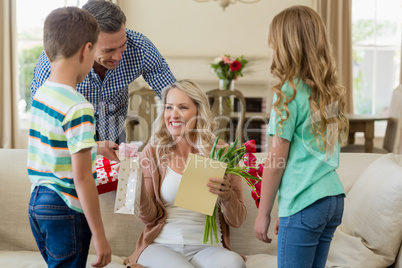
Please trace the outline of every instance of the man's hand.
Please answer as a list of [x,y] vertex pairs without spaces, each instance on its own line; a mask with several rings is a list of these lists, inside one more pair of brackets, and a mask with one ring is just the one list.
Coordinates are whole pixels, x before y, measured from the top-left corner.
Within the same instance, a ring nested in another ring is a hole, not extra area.
[[120,149],[119,148],[118,144],[115,143],[111,141],[101,141],[97,142],[97,153],[98,155],[102,155],[108,159],[114,161],[119,161],[119,159],[115,151],[116,150]]

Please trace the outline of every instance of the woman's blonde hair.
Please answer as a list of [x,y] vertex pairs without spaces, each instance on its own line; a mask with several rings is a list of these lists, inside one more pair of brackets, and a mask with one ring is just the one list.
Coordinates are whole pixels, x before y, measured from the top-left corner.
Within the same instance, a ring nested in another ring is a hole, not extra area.
[[[207,156],[216,137],[214,136],[215,125],[208,98],[197,83],[191,80],[180,80],[163,89],[162,94],[162,99],[163,109],[165,108],[167,95],[171,89],[176,88],[183,92],[193,101],[197,108],[197,117],[191,120],[196,120],[195,129],[190,132],[194,135],[191,135],[192,139],[188,141],[199,154],[202,155]],[[158,114],[153,126],[153,133],[151,137],[151,142],[156,148],[158,158],[169,157],[172,152],[176,149],[177,143],[170,134],[165,124],[164,117],[164,111]],[[181,138],[191,139],[189,135],[184,135]],[[163,161],[159,161],[160,164]]]
[[[274,50],[271,73],[279,79],[279,83],[272,88],[278,97],[274,104],[275,112],[280,116],[284,110],[287,116],[281,116],[278,129],[283,130],[282,123],[289,118],[288,104],[295,98],[297,91],[294,80],[300,80],[310,87],[312,91],[309,101],[311,109],[311,116],[315,117],[310,130],[316,139],[317,144],[320,150],[332,155],[337,141],[342,142],[346,139],[348,131],[348,120],[344,113],[345,103],[345,89],[338,81],[335,62],[324,24],[319,15],[311,8],[304,6],[294,6],[284,10],[275,16],[271,24],[268,39],[269,46]],[[293,96],[289,98],[281,91],[282,86],[287,82],[293,90]],[[283,102],[283,108],[279,108]]]

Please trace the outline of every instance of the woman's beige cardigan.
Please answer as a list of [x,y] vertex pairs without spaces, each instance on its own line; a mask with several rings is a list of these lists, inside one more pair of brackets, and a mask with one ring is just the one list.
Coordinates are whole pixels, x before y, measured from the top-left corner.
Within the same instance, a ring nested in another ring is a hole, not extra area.
[[[162,203],[160,196],[161,181],[165,174],[167,165],[158,166],[157,161],[155,144],[149,143],[144,149],[141,156],[141,163],[143,174],[143,184],[141,199],[139,218],[145,223],[145,227],[136,244],[136,249],[130,257],[131,260],[135,259],[137,261],[141,253],[148,245],[152,244],[154,240],[159,234],[164,226],[167,215],[165,208]],[[230,230],[229,226],[238,228],[245,221],[247,213],[244,202],[241,177],[229,175],[229,179],[231,183],[230,197],[226,200],[220,200],[221,206],[219,217],[222,231],[222,243],[225,248],[231,250],[230,241]]]

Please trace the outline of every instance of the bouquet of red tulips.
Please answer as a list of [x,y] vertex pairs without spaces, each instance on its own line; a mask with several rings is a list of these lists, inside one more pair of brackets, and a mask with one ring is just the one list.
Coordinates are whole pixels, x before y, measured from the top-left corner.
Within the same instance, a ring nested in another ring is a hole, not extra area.
[[264,163],[262,163],[257,166],[257,159],[253,153],[257,152],[256,151],[256,147],[255,142],[254,140],[251,140],[247,142],[246,141],[245,145],[247,149],[247,153],[243,156],[243,161],[246,167],[247,167],[246,171],[253,177],[245,178],[245,179],[252,189],[251,194],[251,195],[255,201],[256,207],[259,208],[260,197],[261,191],[261,180],[264,167]]
[[[232,174],[244,178],[252,189],[252,195],[257,205],[257,200],[254,196],[258,197],[258,201],[261,186],[260,181],[260,177],[258,177],[260,168],[255,167],[256,157],[252,154],[256,152],[255,140],[251,140],[245,143],[240,148],[236,148],[238,142],[237,138],[231,146],[222,148],[216,150],[216,146],[219,140],[219,137],[217,137],[209,154],[209,158],[219,161],[227,163],[227,168],[224,174]],[[211,243],[214,235],[216,243],[220,243],[217,237],[216,214],[216,206],[212,216],[206,216],[205,228],[203,238],[203,243],[207,243],[209,236]],[[246,166],[237,166],[242,158]]]

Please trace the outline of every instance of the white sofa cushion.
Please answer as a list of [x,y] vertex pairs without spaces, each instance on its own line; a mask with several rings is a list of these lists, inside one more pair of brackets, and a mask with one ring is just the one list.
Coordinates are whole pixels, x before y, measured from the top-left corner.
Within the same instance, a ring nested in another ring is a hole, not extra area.
[[[19,267],[30,268],[42,268],[47,266],[41,254],[37,251],[0,251],[0,261],[1,267],[11,267],[15,268]],[[123,264],[124,260],[123,258],[118,256],[112,255],[112,261],[107,266],[107,268],[124,268],[127,267]],[[96,255],[92,254],[89,254],[88,257],[86,268],[92,268],[91,264],[96,260]]]
[[348,194],[345,200],[345,207],[343,221],[340,227],[336,230],[329,254],[327,267],[372,267],[374,268],[387,267],[393,263],[400,247],[402,239],[402,155],[387,154],[373,162],[359,177]]

